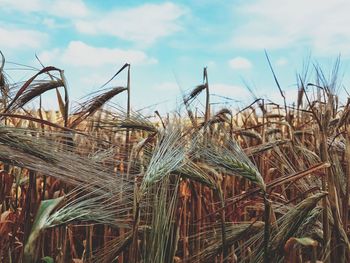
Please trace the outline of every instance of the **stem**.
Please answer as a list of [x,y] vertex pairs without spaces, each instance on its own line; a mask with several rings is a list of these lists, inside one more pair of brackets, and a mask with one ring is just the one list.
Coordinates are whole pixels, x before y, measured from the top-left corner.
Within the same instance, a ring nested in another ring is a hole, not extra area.
[[35,202],[35,192],[35,175],[34,171],[29,171],[29,183],[26,195],[26,201],[25,216],[24,223],[25,221],[24,228],[24,244],[26,243],[30,233],[31,227],[31,212],[32,208],[31,205],[31,201]]
[[[131,118],[130,117],[131,106],[130,99],[130,64],[128,64],[127,82],[127,119]],[[129,154],[129,139],[130,141],[129,132],[130,132],[128,128],[126,131],[125,145],[126,143],[126,154],[125,158],[127,158]]]
[[[322,216],[323,220],[323,238],[325,246],[325,252],[324,250],[325,255],[329,255],[330,252],[330,244],[329,240],[330,240],[328,210],[327,198],[325,196],[322,200],[323,212]],[[322,130],[322,127],[320,127],[321,131],[320,138],[321,136],[320,147],[320,156],[322,161],[328,161],[328,156],[326,142],[326,136]],[[325,171],[326,175],[322,177],[322,189],[323,191],[327,191],[327,177],[328,172],[327,170]],[[325,259],[325,263],[330,262],[329,256]]]
[[265,208],[264,215],[264,220],[265,224],[264,229],[264,263],[268,263],[270,262],[269,247],[270,229],[269,219],[270,215],[270,203],[267,197],[267,193],[265,191],[264,196],[264,204]]
[[130,262],[134,262],[135,263],[137,262],[138,248],[138,232],[139,220],[140,212],[139,201],[137,200],[136,204],[134,217],[133,222],[133,232],[132,243],[129,256],[130,258],[129,257]]
[[41,200],[45,200],[45,195],[47,183],[47,176],[45,175],[43,175],[43,184],[42,195]]
[[207,69],[205,66],[204,71],[204,79],[206,87],[206,100],[205,117],[205,123],[207,123],[209,121],[210,117],[210,98],[209,87],[208,80]]
[[220,217],[221,223],[222,240],[222,244],[223,250],[222,248],[223,254],[223,263],[226,263],[227,261],[228,254],[228,250],[226,242],[226,236],[225,217],[225,204],[221,187],[219,185],[218,193],[220,200],[222,209],[221,212],[221,219]]

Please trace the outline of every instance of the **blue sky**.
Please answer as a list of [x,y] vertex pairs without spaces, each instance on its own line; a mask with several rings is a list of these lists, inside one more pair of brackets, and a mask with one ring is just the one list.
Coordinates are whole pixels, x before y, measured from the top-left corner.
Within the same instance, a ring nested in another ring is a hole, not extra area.
[[[282,1],[278,0],[215,1],[201,0],[168,2],[160,1],[149,1],[35,0],[0,0],[0,48],[9,62],[16,62],[40,68],[35,58],[36,53],[45,65],[53,65],[63,69],[68,80],[71,98],[75,100],[97,89],[105,82],[127,61],[132,64],[132,103],[135,109],[156,103],[161,103],[157,108],[166,111],[173,109],[181,97],[180,89],[189,90],[201,82],[203,66],[208,66],[209,80],[213,102],[233,102],[216,96],[215,94],[246,102],[252,101],[252,97],[244,86],[246,81],[253,89],[258,97],[267,97],[278,102],[280,96],[272,77],[264,53],[264,49],[268,50],[274,69],[290,103],[296,95],[295,74],[301,71],[303,62],[311,53],[312,61],[317,61],[328,70],[338,55],[341,54],[342,72],[346,73],[350,56],[350,17],[348,13],[350,2],[345,0],[307,0]],[[14,81],[22,81],[34,74],[32,71],[24,70],[19,66],[7,63],[8,73]],[[125,85],[126,76],[122,75],[110,85]],[[344,77],[344,83],[347,87],[348,77]]]

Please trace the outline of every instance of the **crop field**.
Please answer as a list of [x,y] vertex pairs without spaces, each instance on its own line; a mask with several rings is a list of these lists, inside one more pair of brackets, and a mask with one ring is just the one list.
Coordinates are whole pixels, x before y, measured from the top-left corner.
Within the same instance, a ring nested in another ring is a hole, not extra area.
[[[22,83],[10,83],[4,70],[5,57],[0,65],[0,170],[0,262],[83,262],[120,263],[207,262],[224,263],[247,262],[350,262],[349,224],[350,148],[349,122],[350,102],[339,99],[337,93],[342,86],[338,81],[338,61],[330,75],[324,73],[320,67],[310,65],[309,70],[297,76],[297,101],[289,106],[272,68],[271,78],[275,77],[276,85],[270,88],[281,91],[281,105],[259,98],[238,110],[234,108],[223,108],[214,112],[210,103],[210,85],[206,68],[198,79],[199,85],[183,95],[182,112],[163,114],[156,111],[152,117],[145,116],[132,103],[131,90],[131,67],[126,63],[114,77],[127,76],[124,86],[114,87],[109,84],[75,104],[70,101],[64,71],[55,67],[43,67]],[[55,92],[59,111],[44,110],[41,105],[48,91]],[[126,98],[126,109],[113,103],[115,97]],[[201,108],[193,106],[199,101],[203,102]]]

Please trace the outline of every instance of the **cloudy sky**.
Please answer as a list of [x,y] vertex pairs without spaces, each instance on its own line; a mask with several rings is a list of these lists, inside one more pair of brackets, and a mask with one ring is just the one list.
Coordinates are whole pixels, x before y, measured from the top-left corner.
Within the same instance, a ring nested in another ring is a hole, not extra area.
[[[76,100],[89,93],[97,90],[105,82],[126,62],[132,64],[132,103],[137,109],[159,102],[163,111],[172,109],[181,98],[180,88],[186,91],[201,83],[203,66],[208,66],[209,79],[213,102],[231,103],[235,100],[251,102],[252,98],[244,85],[249,85],[259,97],[267,97],[277,101],[279,96],[263,52],[266,48],[282,87],[290,100],[296,95],[295,75],[302,70],[303,61],[310,56],[328,70],[339,54],[341,55],[342,69],[346,76],[350,54],[350,14],[350,2],[346,0],[299,0],[287,1],[273,0],[216,1],[200,0],[167,2],[159,1],[118,1],[108,0],[100,1],[84,0],[0,0],[0,49],[5,55],[7,60],[6,69],[13,81],[22,81],[35,73],[12,63],[14,62],[41,68],[35,57],[35,53],[45,65],[53,65],[63,69],[68,80],[71,98]],[[126,76],[122,75],[110,85],[124,85]],[[344,76],[344,83],[347,87],[348,78]],[[232,98],[232,101],[219,96]]]

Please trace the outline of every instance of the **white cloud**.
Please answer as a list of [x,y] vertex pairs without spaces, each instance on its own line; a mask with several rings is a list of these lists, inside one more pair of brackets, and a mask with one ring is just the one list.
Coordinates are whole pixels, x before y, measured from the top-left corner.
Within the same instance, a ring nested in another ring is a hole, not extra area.
[[212,69],[216,67],[217,65],[217,63],[215,61],[211,60],[206,63],[206,64],[209,69]]
[[0,0],[0,5],[1,9],[8,11],[30,12],[35,12],[42,9],[41,4],[42,3],[38,0],[26,1],[28,0],[19,0],[15,1],[11,0]]
[[56,48],[49,51],[46,50],[39,53],[38,56],[38,57],[42,63],[46,65],[46,66],[54,62],[54,63],[60,58],[62,51],[58,48]]
[[277,66],[284,66],[288,64],[288,60],[286,58],[282,57],[281,57],[277,59],[275,63]]
[[244,23],[236,29],[232,41],[234,46],[247,49],[272,49],[296,47],[296,48],[305,47],[310,48],[319,54],[327,55],[342,52],[346,54],[350,54],[350,31],[348,27],[350,23],[350,17],[348,11],[350,8],[350,2],[346,0],[334,0],[330,1],[322,0],[310,0],[306,1],[302,0],[284,1],[283,4],[278,0],[257,0],[238,7],[234,10],[244,19]]
[[82,0],[73,0],[75,1],[67,0],[15,0],[0,0],[0,10],[4,10],[8,12],[36,13],[42,13],[46,15],[48,14],[53,16],[60,17],[70,18],[83,17],[88,16],[89,12],[88,8]]
[[43,24],[49,28],[56,28],[57,26],[57,24],[55,20],[51,18],[44,18],[42,21]]
[[150,44],[158,39],[172,34],[182,29],[178,20],[187,12],[184,8],[169,2],[166,3],[158,4],[146,4],[131,8],[119,10],[113,10],[102,15],[96,14],[96,17],[89,17],[86,19],[79,19],[74,22],[76,28],[79,32],[94,35],[108,35],[131,41],[137,42],[140,44]]
[[252,63],[247,59],[243,57],[236,57],[228,61],[230,67],[233,69],[250,69],[252,67]]
[[[108,81],[115,73],[115,67],[106,66],[104,67],[98,71],[95,70],[91,68],[89,69],[84,68],[83,71],[85,71],[85,74],[87,73],[89,77],[88,78],[84,77],[83,78],[84,73],[80,72],[81,76],[79,81],[80,81],[79,85],[81,86],[88,87],[88,89],[94,90],[94,88],[99,87]],[[125,80],[121,78],[117,78],[119,79],[113,81],[113,85],[117,86],[121,86],[125,85]]]
[[[263,97],[275,103],[281,104],[281,106],[284,102],[279,90],[278,91],[277,86],[275,89],[271,90],[271,87],[268,94],[259,94]],[[283,89],[284,96],[286,97],[286,101],[288,105],[292,104],[294,101],[296,104],[298,93],[297,88],[292,89],[288,88],[290,89]],[[264,89],[262,90],[266,90],[268,89]]]
[[[101,35],[110,36],[125,40],[131,41],[144,46],[151,44],[160,38],[168,36],[182,30],[180,19],[188,12],[187,8],[170,2],[156,4],[148,3],[132,7],[119,8],[115,8],[102,12],[85,4],[83,0],[18,0],[0,0],[0,12],[9,15],[31,15],[26,17],[32,20],[40,17],[43,24],[50,28],[55,28],[63,23],[70,23],[80,33],[92,35]],[[54,19],[60,19],[59,23]]]
[[75,1],[69,0],[55,0],[54,3],[51,8],[52,12],[51,11],[52,15],[54,15],[64,17],[85,17],[89,15],[89,11],[87,7],[83,1],[81,0],[73,0]]
[[46,64],[55,63],[63,63],[69,65],[80,67],[99,67],[105,65],[114,65],[118,64],[129,63],[133,65],[148,64],[153,64],[157,63],[157,60],[148,56],[147,54],[142,51],[134,50],[124,50],[116,48],[94,47],[80,41],[71,41],[66,49],[63,50],[59,49],[54,49],[50,51],[44,51],[39,54],[39,58]]
[[245,88],[241,86],[221,83],[212,83],[214,84],[210,84],[210,93],[231,98],[235,100],[239,100],[242,101],[247,100],[251,100],[251,96],[248,90]]
[[7,29],[0,26],[0,34],[1,38],[0,45],[2,48],[6,47],[12,49],[35,48],[39,48],[47,39],[47,35],[43,33],[36,31],[32,30],[28,30],[13,28],[7,28]]

